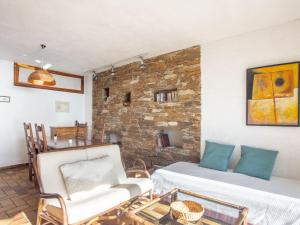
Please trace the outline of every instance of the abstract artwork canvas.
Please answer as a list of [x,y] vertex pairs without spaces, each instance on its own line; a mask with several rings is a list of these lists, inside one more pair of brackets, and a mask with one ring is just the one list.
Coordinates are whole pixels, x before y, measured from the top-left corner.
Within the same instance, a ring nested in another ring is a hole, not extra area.
[[247,125],[283,126],[299,126],[299,62],[289,63],[253,68],[247,70]]

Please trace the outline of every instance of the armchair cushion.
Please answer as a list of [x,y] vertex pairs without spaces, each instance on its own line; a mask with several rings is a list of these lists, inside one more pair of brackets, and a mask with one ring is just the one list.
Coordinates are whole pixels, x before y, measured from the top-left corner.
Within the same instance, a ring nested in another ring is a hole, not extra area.
[[58,168],[63,164],[70,163],[82,160],[87,160],[87,156],[86,151],[82,150],[72,150],[68,151],[63,151],[51,152],[41,153],[37,155],[37,160],[42,188],[43,188],[43,192],[48,193],[56,193],[60,195],[64,198],[68,198],[68,196],[60,169]]
[[104,146],[100,146],[88,148],[86,150],[87,154],[87,158],[90,160],[91,159],[98,158],[104,155],[107,155],[111,157],[115,173],[117,174],[118,178],[118,179],[122,179],[126,178],[126,174],[124,169],[123,166],[121,158],[120,150],[118,145],[108,145]]
[[103,157],[90,160],[86,160],[70,163],[64,164],[60,167],[64,180],[69,198],[72,200],[86,198],[94,195],[101,191],[106,190],[115,185],[119,184],[119,181],[117,175],[114,170],[112,160],[110,156],[105,155]]
[[148,178],[128,178],[126,179],[121,181],[119,185],[115,186],[115,188],[117,188],[126,189],[129,193],[131,198],[135,197],[143,193],[145,193],[153,189],[153,185],[152,181]]
[[[67,200],[65,201],[66,205],[68,220],[69,224],[77,223],[91,217],[95,216],[101,212],[105,212],[117,206],[122,203],[127,201],[134,197],[148,192],[152,190],[153,185],[150,179],[144,178],[128,178],[123,180],[122,180],[120,184],[113,187],[108,190],[104,190],[93,197],[81,199],[77,199],[73,201]],[[53,216],[58,219],[62,216],[61,210],[57,204],[51,204],[46,207],[47,211]]]

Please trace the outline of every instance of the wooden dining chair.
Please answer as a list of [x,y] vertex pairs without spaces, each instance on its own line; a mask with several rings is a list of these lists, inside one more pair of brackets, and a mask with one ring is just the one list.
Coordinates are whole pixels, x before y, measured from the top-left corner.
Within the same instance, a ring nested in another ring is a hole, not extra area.
[[98,143],[105,143],[105,124],[101,124],[103,125],[95,125],[93,130],[92,131],[92,138],[93,142]]
[[36,150],[34,138],[32,128],[31,123],[26,124],[24,121],[23,125],[24,127],[26,144],[28,157],[29,175],[29,180],[32,181],[32,180],[35,176],[34,172],[33,165],[36,155]]
[[80,140],[84,141],[85,145],[87,145],[88,135],[88,128],[87,123],[80,123],[76,120],[75,122],[76,130],[75,138],[77,142],[78,141]]
[[35,128],[37,141],[38,152],[40,153],[41,152],[47,152],[48,150],[48,148],[46,136],[44,125],[42,123],[41,125],[35,124]]

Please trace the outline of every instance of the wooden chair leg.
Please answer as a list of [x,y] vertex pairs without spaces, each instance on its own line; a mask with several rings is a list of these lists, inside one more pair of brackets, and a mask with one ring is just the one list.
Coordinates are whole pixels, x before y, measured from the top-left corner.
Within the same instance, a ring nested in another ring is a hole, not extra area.
[[33,169],[31,161],[29,161],[29,169],[28,167],[29,171],[29,180],[32,181],[33,173]]
[[34,177],[34,181],[35,187],[38,187],[38,183],[37,178],[35,172],[33,176]]
[[149,193],[149,197],[152,202],[153,199],[153,191],[152,189]]

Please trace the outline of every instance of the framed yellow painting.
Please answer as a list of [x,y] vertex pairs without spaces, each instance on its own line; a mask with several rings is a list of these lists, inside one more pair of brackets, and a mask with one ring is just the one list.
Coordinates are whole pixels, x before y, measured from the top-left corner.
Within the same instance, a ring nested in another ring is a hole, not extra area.
[[247,69],[247,125],[268,126],[299,126],[299,68],[300,62],[293,62],[291,63],[287,63],[253,68]]

